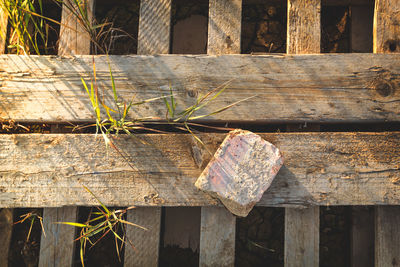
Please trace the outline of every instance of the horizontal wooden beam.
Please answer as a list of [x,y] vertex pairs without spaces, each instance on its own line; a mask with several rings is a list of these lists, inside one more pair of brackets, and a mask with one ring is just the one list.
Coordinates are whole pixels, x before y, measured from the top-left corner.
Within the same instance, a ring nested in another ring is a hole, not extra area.
[[[120,152],[110,148],[107,152],[102,138],[91,135],[69,135],[55,134],[47,135],[32,134],[28,135],[0,135],[0,167],[0,207],[52,207],[68,205],[97,205],[96,200],[81,187],[86,186],[107,205],[116,206],[206,206],[219,205],[216,200],[196,189],[194,183],[201,172],[208,157],[190,134],[140,135],[135,138],[120,136],[113,141]],[[383,133],[278,133],[260,134],[263,138],[275,144],[283,153],[285,162],[271,186],[257,205],[266,206],[349,205],[400,205],[400,132]],[[198,136],[213,153],[224,138],[226,134],[202,134]]]
[[[208,114],[233,102],[254,97],[224,112],[207,118],[212,121],[232,121],[236,120],[274,122],[300,122],[305,121],[324,122],[399,121],[400,83],[400,54],[385,55],[381,54],[326,54],[324,55],[233,55],[211,56],[200,55],[124,56],[110,56],[111,67],[120,99],[127,101],[139,101],[169,94],[169,85],[173,89],[179,110],[194,104],[199,96],[229,81],[228,88],[216,99],[197,114]],[[73,57],[0,55],[0,118],[34,122],[57,122],[64,121],[77,122],[94,120],[91,103],[81,82],[81,76],[89,83],[95,62],[100,94],[110,106],[113,98],[107,56],[81,56]],[[166,107],[161,99],[144,105],[135,106],[131,111],[131,117],[165,117]]]

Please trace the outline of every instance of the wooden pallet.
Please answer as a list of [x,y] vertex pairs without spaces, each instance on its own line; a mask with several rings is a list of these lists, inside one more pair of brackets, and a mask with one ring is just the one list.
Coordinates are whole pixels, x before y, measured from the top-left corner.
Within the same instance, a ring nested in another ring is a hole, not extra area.
[[[178,100],[186,105],[193,103],[196,95],[232,79],[228,89],[205,113],[246,97],[258,96],[225,112],[209,118],[207,122],[238,121],[294,123],[301,122],[375,122],[400,121],[400,59],[400,42],[400,2],[396,0],[375,0],[373,54],[320,54],[320,0],[288,0],[287,55],[226,55],[240,53],[241,14],[242,0],[209,0],[208,55],[158,55],[169,53],[171,0],[141,0],[137,56],[110,56],[111,63],[117,86],[123,99],[146,99],[159,96],[171,84],[179,95]],[[195,188],[193,184],[201,170],[193,156],[193,149],[202,150],[189,134],[154,134],[141,136],[150,146],[121,136],[116,142],[137,170],[127,166],[121,155],[111,150],[109,157],[105,154],[103,141],[90,135],[64,134],[29,135],[0,135],[1,151],[0,208],[43,207],[46,238],[42,237],[39,266],[68,266],[72,264],[74,231],[70,227],[53,224],[53,222],[76,220],[77,205],[89,206],[98,204],[81,187],[87,185],[106,205],[117,206],[135,205],[141,207],[128,213],[129,220],[149,228],[149,232],[128,228],[128,238],[134,240],[137,251],[125,250],[125,266],[157,266],[160,234],[161,206],[201,206],[200,266],[234,266],[236,218],[222,208],[218,202]],[[279,147],[285,156],[285,164],[258,206],[285,207],[285,266],[319,266],[319,205],[377,205],[375,211],[375,266],[387,266],[400,261],[400,235],[398,220],[400,216],[400,132],[370,133],[266,133],[261,135]],[[74,56],[89,53],[90,43],[75,21],[68,20],[68,12],[64,7],[62,17],[68,27],[61,29],[59,54],[67,57],[0,55],[0,118],[24,122],[73,123],[93,121],[91,106],[79,78],[92,69],[92,56]],[[365,227],[354,228],[352,241],[353,257],[359,257],[372,222]],[[109,83],[108,63],[105,56],[94,56],[99,84]],[[147,107],[140,107],[134,112],[141,116],[164,116],[164,110],[155,108],[163,105],[161,101]],[[199,137],[214,150],[224,138],[224,134],[203,134]],[[369,219],[371,213],[354,209],[354,217]],[[362,266],[363,260],[354,259],[351,266]],[[0,253],[0,262],[6,262],[6,253]],[[157,194],[162,201],[152,201],[153,194]],[[0,38],[0,49],[4,48],[4,41]],[[93,8],[94,0],[89,0],[89,6]],[[4,235],[5,242],[9,242],[9,235]]]

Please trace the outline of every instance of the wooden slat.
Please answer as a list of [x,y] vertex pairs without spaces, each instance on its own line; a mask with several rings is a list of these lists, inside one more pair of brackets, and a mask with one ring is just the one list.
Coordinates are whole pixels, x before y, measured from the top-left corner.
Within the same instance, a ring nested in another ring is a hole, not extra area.
[[[18,135],[0,135],[0,164],[2,168],[0,174],[0,207],[52,207],[74,205],[92,206],[98,203],[83,189],[82,184],[87,186],[108,206],[134,205],[141,206],[210,206],[218,204],[214,199],[196,189],[193,184],[201,172],[192,155],[193,139],[190,134],[154,134],[137,136],[149,144],[144,144],[138,139],[121,136],[114,142],[129,161],[134,169],[112,148],[106,153],[104,139],[90,135],[53,134],[55,135],[20,134]],[[400,132],[388,133],[280,133],[260,134],[264,139],[276,145],[282,152],[285,158],[285,164],[281,169],[271,186],[257,205],[265,206],[342,205],[400,205],[399,169],[400,155]],[[198,136],[215,151],[226,134],[199,134]]]
[[296,266],[319,266],[319,208],[309,208],[303,209],[285,208],[285,240],[284,244],[285,248],[285,266],[289,267]]
[[135,249],[132,249],[128,244],[125,249],[125,253],[124,266],[158,266],[158,260],[160,236],[161,208],[152,208],[144,207],[142,208],[137,208],[129,212],[128,211],[127,220],[148,229],[148,231],[132,226],[127,226],[126,234],[130,242],[131,242]]
[[[58,50],[58,54],[63,56],[70,55],[85,55],[90,54],[90,43],[91,39],[90,35],[87,31],[84,26],[86,19],[90,21],[92,20],[94,4],[94,0],[84,0],[87,10],[87,17],[81,16],[80,11],[72,12],[72,10],[77,8],[72,0],[63,1],[62,15],[61,20],[60,33]],[[80,14],[80,16],[77,18],[76,14]]]
[[241,23],[242,7],[242,0],[209,0],[209,14],[208,37],[207,53],[212,55],[227,54],[239,54],[240,52]]
[[[199,262],[199,266],[203,267],[210,266],[234,266],[235,258],[235,241],[236,217],[224,208],[214,207],[201,207],[200,245]],[[211,55],[230,54],[240,54],[241,31],[242,0],[209,0],[208,39],[207,54]]]
[[236,218],[227,210],[223,207],[202,207],[201,215],[200,244],[199,266],[203,267],[210,266],[234,266],[235,252],[235,234]]
[[10,246],[12,233],[13,223],[13,209],[9,209],[5,208],[0,210],[0,258],[1,266],[6,267],[8,266],[8,257]]
[[[221,113],[208,118],[210,120],[240,120],[274,122],[283,122],[326,121],[333,122],[400,121],[398,103],[400,99],[399,81],[400,65],[400,54],[331,54],[327,55],[268,55],[262,56],[240,55],[205,56],[179,56],[173,55],[151,56],[110,56],[111,64],[119,96],[129,103],[133,97],[137,101],[169,94],[169,84],[173,88],[178,104],[177,111],[196,103],[196,97],[226,82],[232,80],[227,89],[209,105],[197,114],[207,114],[225,106],[229,103],[253,96],[257,96]],[[3,55],[0,59],[0,117],[5,119],[9,118],[22,121],[94,121],[93,109],[80,78],[86,74],[92,70],[92,56],[78,56],[74,58],[60,58],[56,57]],[[145,105],[135,106],[131,114],[134,118],[153,116],[165,118],[166,109],[163,100],[158,100]],[[98,83],[111,91],[109,69],[106,56],[95,56]],[[105,100],[111,105],[112,93],[105,93]]]
[[[129,210],[127,214],[127,219],[146,227],[150,230],[146,232],[138,228],[132,228],[127,231],[127,238],[132,241],[137,249],[134,252],[128,245],[125,250],[125,255],[124,266],[158,266],[161,223],[161,207],[147,207],[136,210]],[[170,49],[171,0],[141,0],[140,5],[139,27],[138,40],[138,54],[142,55],[155,54],[168,54]]]
[[76,222],[77,212],[77,207],[65,207],[61,208],[44,208],[43,222],[45,233],[43,231],[41,236],[40,248],[39,267],[72,266],[73,260],[73,254],[75,245],[74,240],[75,228],[67,225],[57,224],[57,222]]
[[321,28],[320,22],[321,0],[288,0],[287,47],[287,54],[305,54],[320,53]]
[[351,241],[351,267],[373,267],[374,265],[374,207],[362,207],[358,206],[352,208],[352,218]]
[[373,31],[373,49],[374,53],[385,53],[400,52],[400,1],[396,0],[376,0],[375,3],[374,26]]
[[[77,219],[78,209],[73,203],[70,207],[50,208],[44,208],[43,215],[43,224],[47,237],[42,232],[39,263],[39,267],[52,266],[72,266],[75,243],[74,242],[75,228],[54,223],[59,222],[76,222]],[[79,54],[90,54],[90,36],[83,26],[84,17],[79,18],[70,10],[77,8],[71,0],[63,1],[62,14],[62,19],[60,28],[60,32],[58,54],[63,56]],[[84,0],[86,6],[82,9],[87,11],[87,18],[91,22],[94,9],[94,0]],[[52,133],[56,132],[53,126]],[[81,13],[77,10],[77,14]]]
[[[400,233],[399,229],[400,207],[376,207],[375,212],[375,267],[392,266],[396,266],[400,264]],[[391,53],[400,51],[400,2],[396,0],[376,0],[375,3],[374,18],[373,41],[373,49],[374,53]],[[381,87],[385,89],[388,87]]]
[[8,21],[8,15],[2,8],[0,3],[0,54],[2,54],[5,52],[6,40],[7,29]]
[[141,0],[140,7],[139,25],[138,42],[138,54],[169,54],[170,38],[171,9],[171,0]]
[[390,207],[377,207],[375,210],[375,267],[398,266],[400,262],[400,226],[399,222],[400,218],[400,206],[392,206]]
[[[285,256],[284,261],[286,266],[292,267],[297,266],[301,267],[312,266],[319,266],[319,207],[310,207],[302,210],[291,208],[285,208]],[[320,19],[321,7],[321,0],[288,0],[287,35],[287,54],[305,54],[320,53],[321,28]]]
[[[8,255],[11,238],[13,225],[13,209],[5,209],[0,210],[0,261],[4,267],[8,267]],[[8,16],[5,13],[0,4],[0,54],[3,54],[5,52],[6,38],[8,20]]]

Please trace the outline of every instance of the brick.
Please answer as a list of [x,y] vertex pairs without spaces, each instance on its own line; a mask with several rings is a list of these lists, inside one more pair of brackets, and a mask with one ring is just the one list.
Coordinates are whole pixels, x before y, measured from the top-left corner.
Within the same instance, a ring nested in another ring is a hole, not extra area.
[[246,217],[253,207],[261,198],[264,192],[268,189],[279,170],[283,164],[283,158],[278,148],[272,144],[264,140],[259,136],[251,132],[238,129],[229,133],[218,149],[213,157],[197,180],[195,186],[199,189],[206,192],[219,199],[229,211],[238,216]]

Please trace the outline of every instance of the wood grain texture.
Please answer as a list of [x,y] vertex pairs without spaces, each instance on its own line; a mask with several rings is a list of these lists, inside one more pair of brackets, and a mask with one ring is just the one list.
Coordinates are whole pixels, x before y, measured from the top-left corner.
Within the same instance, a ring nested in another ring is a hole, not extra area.
[[[268,55],[262,56],[240,55],[205,56],[179,56],[173,55],[151,56],[109,56],[119,96],[128,102],[134,97],[138,101],[168,94],[170,83],[178,103],[177,111],[194,104],[198,96],[226,82],[231,81],[225,92],[197,114],[208,114],[233,102],[253,96],[251,100],[243,102],[224,112],[207,118],[209,120],[232,120],[274,122],[302,122],[306,121],[325,122],[400,121],[398,105],[400,100],[400,54],[332,54],[328,55]],[[73,58],[61,58],[53,56],[30,56],[2,55],[0,59],[0,117],[4,119],[14,119],[20,121],[79,121],[95,121],[92,106],[81,81],[81,75],[90,83],[88,73],[92,72],[92,56],[77,56]],[[112,96],[107,56],[95,56],[98,84],[103,91],[106,103],[112,105]],[[165,117],[166,109],[162,99],[145,105],[135,106],[131,113],[132,117]]]
[[312,208],[301,209],[287,208],[285,210],[285,240],[284,244],[285,248],[285,266],[290,267],[296,267],[319,266],[319,208],[310,207]]
[[[285,208],[285,223],[284,260],[285,266],[298,267],[315,266],[319,266],[319,239],[320,211],[318,206],[314,206],[305,209]],[[307,54],[320,52],[321,28],[321,0],[288,0],[288,14],[287,21],[288,25],[287,34],[287,54]],[[314,125],[313,128],[309,128],[308,131],[319,131],[319,125]],[[287,130],[289,131],[294,130],[288,125]]]
[[171,13],[171,0],[141,0],[140,7],[139,25],[138,42],[138,54],[168,54],[169,52],[170,41]]
[[208,37],[208,42],[207,53],[211,55],[230,54],[240,54],[241,32],[242,1],[243,0],[209,0],[209,14]]
[[[127,238],[132,241],[137,249],[134,251],[130,248],[125,249],[125,253],[124,266],[158,266],[161,219],[161,207],[145,207],[135,210],[128,210],[127,215],[128,221],[132,221],[146,227],[150,230],[145,232],[140,229],[134,228],[128,229],[127,234]],[[138,44],[138,54],[142,55],[157,54],[165,54],[169,53],[170,47],[171,17],[171,8],[172,0],[140,0],[140,6]]]
[[158,259],[160,236],[161,208],[150,207],[152,208],[144,207],[140,208],[136,208],[130,211],[127,216],[128,221],[144,227],[148,229],[147,231],[133,226],[127,225],[126,234],[134,249],[130,245],[126,245],[125,252],[124,266],[158,266]]
[[374,207],[362,207],[358,206],[352,208],[352,215],[351,238],[351,267],[374,267],[374,231],[375,233],[374,224]]
[[200,244],[199,267],[205,267],[218,266],[229,267],[234,266],[235,244],[236,217],[224,208],[222,207],[202,207],[201,215]]
[[10,246],[12,234],[13,224],[13,209],[10,209],[4,208],[0,210],[0,266],[5,267],[9,266],[8,263],[8,257]]
[[[114,141],[129,162],[131,166],[112,148],[106,152],[103,138],[90,135],[40,135],[34,134],[22,135],[0,135],[0,164],[2,168],[0,175],[0,207],[53,207],[69,205],[80,205],[89,206],[98,204],[81,186],[85,185],[108,206],[208,206],[219,205],[216,201],[195,188],[194,183],[201,171],[192,155],[193,143],[191,135],[181,134],[162,134],[138,135],[146,144],[135,138],[120,137]],[[258,204],[260,206],[286,206],[290,207],[314,205],[400,205],[400,165],[400,132],[385,133],[283,133],[260,134],[264,139],[275,145],[282,151],[285,162],[272,184]],[[226,134],[198,134],[199,138],[216,149]]]
[[321,0],[288,0],[287,41],[287,54],[305,54],[320,53],[321,28],[321,20],[320,16],[321,12]]
[[374,53],[400,53],[400,1],[396,0],[376,0],[375,3],[374,26],[373,31],[373,49]]
[[392,206],[390,207],[376,207],[375,212],[375,267],[399,266],[400,262],[400,223],[399,225],[400,217],[400,206]]
[[[227,210],[219,207],[201,207],[201,214],[200,241],[199,266],[203,267],[214,266],[234,266],[235,256],[235,243],[236,217]],[[207,54],[211,55],[232,54],[240,54],[241,34],[241,26],[242,0],[209,0],[208,39]]]
[[0,54],[4,54],[6,45],[6,40],[8,21],[8,15],[2,8],[0,3]]
[[[90,54],[90,45],[91,39],[90,35],[85,27],[84,27],[86,19],[91,22],[93,16],[94,8],[94,0],[84,0],[84,7],[87,11],[87,17],[83,16],[79,11],[72,12],[72,9],[78,9],[72,0],[65,0],[63,4],[61,20],[60,33],[58,50],[58,54],[63,56],[76,55],[86,55]],[[78,18],[76,14],[80,14]]]
[[[400,207],[375,207],[375,267],[392,266],[400,266],[400,233],[399,229]],[[400,52],[400,2],[395,0],[376,0],[375,5],[374,26],[373,33],[374,42],[373,47],[374,53],[383,53]]]
[[77,212],[77,207],[63,207],[61,208],[44,208],[43,222],[45,233],[43,231],[41,236],[40,248],[39,267],[53,267],[72,266],[75,243],[74,241],[75,227],[61,224],[57,224],[57,222],[76,222]]

